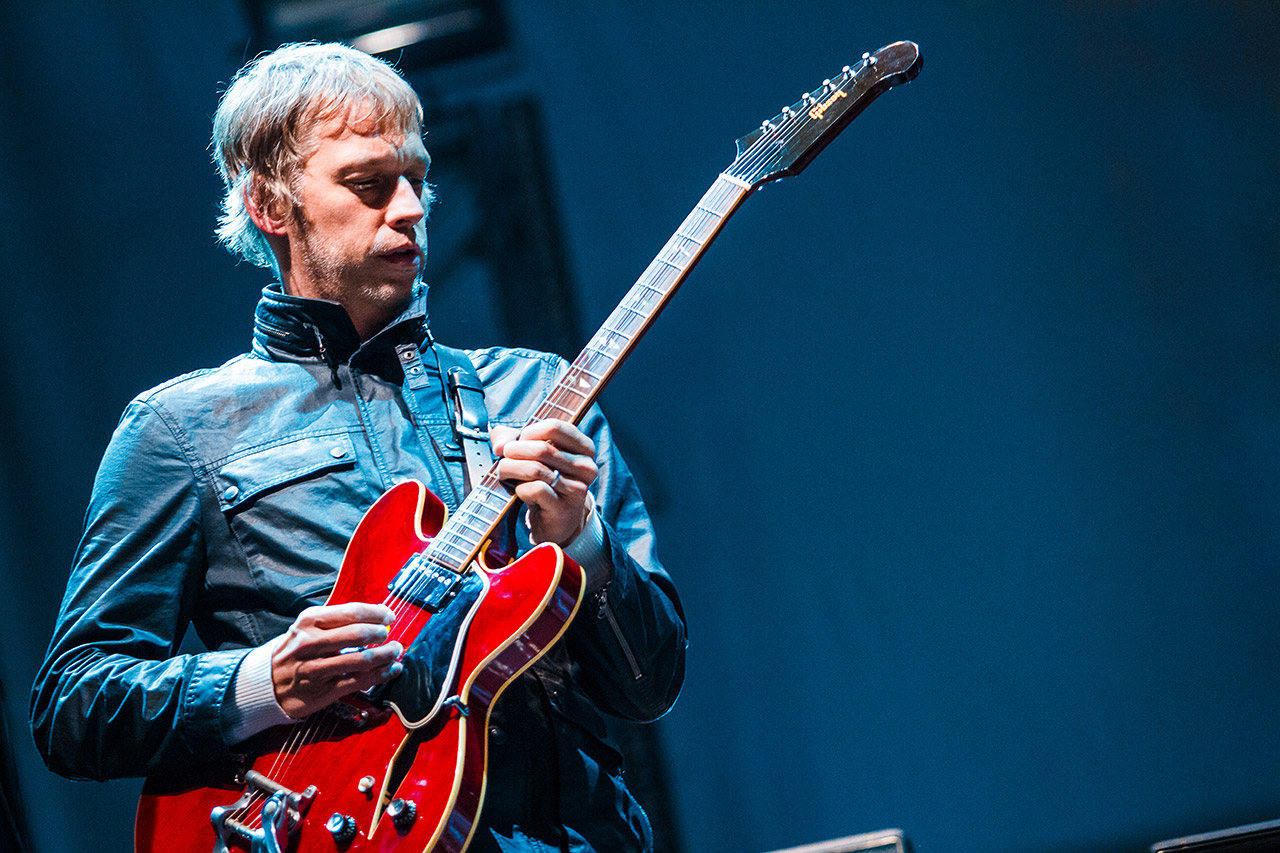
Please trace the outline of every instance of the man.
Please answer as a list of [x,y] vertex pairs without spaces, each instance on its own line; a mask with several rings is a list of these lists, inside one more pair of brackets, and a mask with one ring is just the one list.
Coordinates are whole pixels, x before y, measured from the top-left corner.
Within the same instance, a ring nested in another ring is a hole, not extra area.
[[[420,274],[426,251],[427,168],[418,98],[393,68],[340,45],[290,45],[255,60],[237,74],[214,116],[214,155],[227,189],[218,235],[231,250],[279,275],[258,303],[251,351],[217,368],[184,375],[132,401],[103,457],[56,631],[32,696],[34,738],[51,768],[68,776],[94,779],[146,774],[231,759],[245,740],[271,727],[291,725],[344,696],[396,678],[403,647],[385,640],[392,613],[381,604],[324,604],[350,537],[365,510],[389,487],[410,478],[423,481],[452,508],[460,500],[463,478],[443,388],[450,360],[467,359],[483,385],[499,472],[525,506],[510,533],[520,552],[539,542],[556,542],[583,567],[586,598],[562,640],[505,691],[492,716],[488,790],[472,850],[642,851],[653,846],[647,818],[622,783],[620,758],[607,742],[600,710],[635,720],[651,720],[669,709],[683,681],[684,619],[670,579],[655,558],[650,520],[602,417],[593,408],[579,428],[561,421],[526,422],[564,366],[557,357],[521,350],[491,349],[462,354],[430,340]],[[189,623],[211,651],[181,656],[176,650]],[[412,387],[405,362],[424,369],[428,388]]]

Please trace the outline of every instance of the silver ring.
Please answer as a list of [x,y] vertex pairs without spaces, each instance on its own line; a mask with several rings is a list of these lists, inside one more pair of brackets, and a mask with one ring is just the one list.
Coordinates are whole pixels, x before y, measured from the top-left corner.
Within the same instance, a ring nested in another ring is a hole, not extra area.
[[561,479],[561,472],[558,470],[554,470],[554,475],[552,479],[549,483],[550,488],[555,491],[557,486]]

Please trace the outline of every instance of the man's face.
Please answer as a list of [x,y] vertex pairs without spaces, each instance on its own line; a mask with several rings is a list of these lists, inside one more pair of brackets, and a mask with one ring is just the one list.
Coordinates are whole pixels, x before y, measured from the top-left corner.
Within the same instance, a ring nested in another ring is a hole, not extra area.
[[289,240],[289,267],[282,270],[288,291],[299,296],[332,300],[345,306],[362,337],[366,338],[404,309],[425,258],[424,210],[421,197],[429,160],[420,138],[381,134],[339,118],[318,127],[315,148],[305,164],[297,186],[299,204],[285,230]]

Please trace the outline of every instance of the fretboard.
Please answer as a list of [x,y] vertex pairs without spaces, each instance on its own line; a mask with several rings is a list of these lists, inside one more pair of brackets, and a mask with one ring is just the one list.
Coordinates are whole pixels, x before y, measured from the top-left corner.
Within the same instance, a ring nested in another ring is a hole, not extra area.
[[[598,330],[529,419],[528,423],[554,418],[577,424],[686,277],[726,222],[752,188],[749,183],[722,173]],[[460,573],[466,570],[516,499],[491,469],[472,489],[423,554],[425,560]]]

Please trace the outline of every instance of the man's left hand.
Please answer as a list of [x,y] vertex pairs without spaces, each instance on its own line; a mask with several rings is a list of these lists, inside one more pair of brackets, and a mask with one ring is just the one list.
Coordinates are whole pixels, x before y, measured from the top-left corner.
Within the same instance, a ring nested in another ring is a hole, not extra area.
[[495,455],[500,457],[497,471],[501,480],[513,486],[516,496],[527,505],[532,538],[535,543],[552,542],[564,546],[572,542],[584,528],[591,508],[588,489],[599,473],[594,459],[595,447],[591,439],[574,425],[556,418],[531,423],[520,430],[509,427],[493,426],[490,432]]

